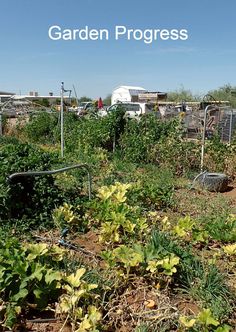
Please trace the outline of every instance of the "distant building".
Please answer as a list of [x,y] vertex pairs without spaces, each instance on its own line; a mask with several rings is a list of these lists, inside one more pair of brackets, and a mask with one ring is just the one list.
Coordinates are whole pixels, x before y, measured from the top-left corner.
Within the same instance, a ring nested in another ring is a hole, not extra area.
[[130,102],[149,103],[153,103],[166,100],[167,96],[167,94],[168,93],[155,91],[151,92],[141,87],[131,86],[120,86],[113,90],[111,99],[111,103],[114,104],[118,102]]
[[6,92],[0,91],[0,104],[4,103],[5,102],[11,98],[13,95],[14,97],[14,93],[8,92]]
[[111,103],[112,105],[118,102],[138,102],[138,96],[139,94],[144,92],[147,91],[147,90],[141,87],[131,86],[120,86],[113,90],[111,99]]
[[142,93],[139,93],[138,97],[138,101],[141,102],[150,103],[154,103],[162,101],[166,101],[167,97],[167,93],[163,92],[156,91],[152,92],[150,91],[146,91]]
[[[8,101],[12,102],[12,106],[16,105],[25,104],[35,103],[47,100],[50,105],[54,104],[62,97],[59,95],[55,95],[51,92],[50,91],[48,95],[39,95],[38,92],[34,91],[30,91],[28,95],[20,95],[13,93],[0,91],[0,104],[2,104]],[[64,96],[64,101],[68,102],[72,99],[67,96]]]

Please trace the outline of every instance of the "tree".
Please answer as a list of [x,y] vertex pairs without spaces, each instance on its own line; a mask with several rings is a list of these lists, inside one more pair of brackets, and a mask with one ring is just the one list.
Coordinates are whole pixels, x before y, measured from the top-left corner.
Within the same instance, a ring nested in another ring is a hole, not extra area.
[[86,96],[82,96],[82,97],[78,99],[79,103],[84,102],[88,102],[93,100],[91,98]]
[[181,88],[174,91],[169,92],[167,96],[167,101],[173,102],[177,102],[179,103],[183,101],[199,101],[200,99],[200,97],[196,95],[193,95],[191,91],[189,90],[184,89],[184,87],[181,87]]
[[111,104],[111,94],[109,94],[106,96],[107,97],[103,99],[103,104],[107,106],[110,106]]
[[209,94],[217,100],[225,101],[229,101],[231,106],[236,107],[236,95],[234,92],[236,91],[236,87],[229,84],[227,84],[214,90],[211,90],[207,93]]
[[38,105],[40,105],[44,107],[49,107],[50,105],[49,100],[46,98],[41,99],[43,100],[38,99],[34,100],[34,103]]

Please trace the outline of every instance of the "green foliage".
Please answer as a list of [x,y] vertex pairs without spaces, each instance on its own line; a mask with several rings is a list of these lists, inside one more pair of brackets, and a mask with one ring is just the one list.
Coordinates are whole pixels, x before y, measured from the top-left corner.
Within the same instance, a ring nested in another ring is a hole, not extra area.
[[203,309],[198,315],[190,317],[180,316],[179,319],[180,324],[183,326],[185,331],[188,330],[194,332],[200,331],[207,332],[215,331],[216,332],[229,332],[231,331],[231,327],[225,324],[221,325],[219,321],[214,318],[210,309],[208,307],[207,309]]
[[169,101],[179,103],[183,101],[196,101],[200,100],[200,97],[196,95],[193,95],[191,91],[189,90],[184,89],[184,87],[182,87],[177,90],[168,92],[167,99]]
[[[126,161],[138,163],[153,163],[170,169],[177,175],[187,174],[192,172],[199,171],[200,159],[200,150],[201,148],[199,143],[187,141],[182,138],[183,128],[180,117],[168,120],[159,119],[155,114],[148,114],[138,119],[129,119],[125,117],[125,111],[121,106],[115,111],[104,117],[99,117],[96,111],[85,117],[80,118],[75,114],[65,114],[64,119],[64,130],[66,154],[89,155],[94,155],[94,149],[103,149],[109,152],[114,152]],[[58,114],[51,114],[43,112],[35,116],[33,116],[23,131],[28,139],[34,142],[54,144],[60,141],[60,128]],[[205,162],[212,171],[223,171],[225,168],[229,174],[235,174],[235,147],[230,147],[218,142],[216,143],[217,137],[212,141],[207,141],[206,148]]]
[[11,212],[11,216],[18,219],[27,217],[30,217],[32,221],[34,218],[44,220],[51,214],[51,210],[60,202],[60,194],[54,184],[54,180],[52,176],[38,177],[20,177],[15,179],[14,178],[10,184],[7,180],[9,175],[16,172],[36,171],[50,170],[56,159],[55,154],[49,153],[44,151],[29,144],[21,143],[17,142],[16,144],[9,144],[0,146],[0,194],[1,200],[0,205],[4,208],[0,210],[0,219],[7,219],[9,213]]
[[179,280],[180,284],[191,297],[195,300],[201,300],[207,307],[211,309],[215,317],[222,319],[231,312],[232,308],[230,304],[232,300],[229,287],[225,283],[225,279],[224,275],[219,272],[217,268],[213,265],[208,266],[204,265],[197,259],[189,261],[189,260],[182,261],[180,267],[180,271]]
[[236,146],[234,145],[229,145],[225,144],[220,141],[220,137],[218,135],[214,135],[212,139],[212,140],[206,142],[205,151],[206,154],[205,159],[205,164],[207,165],[207,169],[211,171],[218,172],[225,172],[229,175],[234,176],[234,175],[236,171],[235,159],[236,151]]
[[114,266],[126,269],[126,275],[128,279],[131,268],[135,268],[135,273],[138,274],[144,275],[148,273],[155,277],[163,275],[170,276],[177,272],[176,266],[179,264],[180,259],[172,253],[166,256],[164,252],[155,252],[151,246],[144,247],[139,244],[134,244],[131,248],[125,245],[121,245],[113,250],[104,252],[102,256],[110,266],[110,267]]
[[179,286],[184,291],[195,300],[200,300],[207,307],[211,309],[215,317],[222,319],[232,311],[233,309],[231,305],[232,298],[229,287],[225,284],[225,276],[213,265],[207,265],[202,263],[200,259],[193,254],[191,247],[187,247],[183,248],[167,235],[159,231],[154,231],[151,236],[149,243],[146,245],[146,249],[149,253],[149,259],[152,259],[152,255],[167,256],[172,253],[176,256],[180,258],[180,262],[177,268],[177,273],[174,274],[174,280]]
[[0,316],[4,326],[11,328],[17,321],[19,313],[24,313],[30,304],[34,304],[35,308],[40,309],[46,308],[47,305],[58,297],[59,293],[60,284],[62,277],[61,273],[52,268],[52,262],[63,259],[63,250],[56,246],[50,248],[45,244],[27,244],[23,245],[15,238],[8,238],[5,240],[0,239],[0,293],[1,303]]
[[205,229],[208,233],[210,237],[216,240],[224,242],[235,242],[236,240],[236,216],[234,215],[230,215],[227,213],[223,214],[216,213],[212,214],[209,214],[201,218],[200,220]]
[[[121,245],[112,250],[103,252],[102,257],[110,267],[115,267],[124,268],[128,277],[132,267],[136,274],[147,275],[150,279],[150,274],[154,277],[171,276],[177,272],[176,266],[178,266],[180,262],[180,258],[186,259],[184,252],[166,237],[161,233],[155,231],[151,235],[148,241],[144,246],[139,243],[135,243],[131,246]],[[188,256],[191,254],[187,253],[185,254]]]
[[13,328],[20,316],[28,312],[33,304],[34,310],[43,310],[51,303],[58,302],[56,309],[56,314],[68,314],[66,321],[71,322],[73,326],[79,327],[78,331],[84,332],[88,330],[95,332],[97,322],[101,319],[101,315],[95,306],[91,304],[91,299],[95,299],[96,295],[92,293],[93,289],[97,288],[97,284],[89,284],[82,279],[86,269],[78,269],[76,272],[69,275],[65,275],[54,267],[54,262],[58,262],[62,260],[65,254],[64,250],[55,245],[51,246],[43,243],[39,244],[26,243],[22,245],[16,238],[8,238],[6,241],[0,240],[0,297],[1,301],[0,314],[1,321],[6,328]]
[[54,222],[54,226],[61,231],[65,229],[67,229],[74,232],[85,232],[86,229],[87,231],[87,222],[84,217],[83,213],[80,206],[74,207],[73,205],[66,203],[62,204],[64,205],[58,207],[53,211],[52,216]]
[[87,154],[93,153],[94,148],[100,148],[104,149],[108,151],[113,151],[115,142],[118,144],[119,137],[124,129],[125,120],[123,114],[124,116],[124,111],[121,107],[121,109],[114,112],[109,113],[109,115],[105,117],[90,117],[78,119],[73,122],[73,127],[68,128],[65,124],[65,138],[67,151],[73,151],[77,150]]
[[86,271],[84,268],[79,268],[76,272],[71,274],[65,278],[66,283],[63,287],[65,293],[60,296],[59,301],[56,308],[56,313],[60,315],[67,314],[66,321],[71,322],[73,331],[84,332],[88,331],[99,332],[96,328],[98,322],[101,318],[101,314],[94,305],[89,305],[90,301],[87,300],[88,298],[95,299],[96,297],[91,291],[97,288],[97,284],[90,284],[83,280],[82,278]]
[[146,167],[135,176],[133,185],[128,196],[128,200],[131,205],[137,202],[144,208],[155,209],[162,209],[173,206],[174,202],[174,196],[173,198],[174,190],[174,178],[172,172],[167,169],[150,167],[148,168]]
[[131,184],[124,184],[116,182],[114,185],[106,186],[99,188],[97,196],[98,200],[94,201],[90,207],[92,214],[91,218],[96,220],[98,224],[99,228],[100,237],[100,241],[107,243],[113,244],[117,242],[119,243],[123,241],[125,237],[140,237],[147,228],[147,224],[145,218],[141,217],[138,207],[132,206],[134,207],[129,206],[126,202],[126,191],[130,188]]
[[183,140],[180,135],[173,135],[169,137],[163,137],[159,143],[153,146],[151,153],[151,160],[156,163],[171,170],[175,174],[179,176],[183,175],[187,175],[191,172],[195,171],[199,171],[200,159],[200,145],[198,142],[194,142]]
[[162,138],[165,139],[173,135],[177,137],[181,134],[181,128],[178,119],[174,119],[164,122],[157,118],[155,114],[149,114],[144,116],[138,121],[131,119],[128,121],[121,139],[120,143],[122,148],[123,154],[125,159],[134,162],[148,162],[153,161],[152,152],[153,148]]
[[209,235],[208,233],[199,223],[188,216],[183,217],[185,218],[180,218],[175,226],[172,231],[174,235],[175,234],[179,237],[186,238],[184,239],[193,242],[207,242]]
[[88,102],[93,100],[91,98],[86,96],[83,96],[78,99],[79,103],[84,102]]
[[0,220],[5,219],[7,216],[9,212],[8,199],[9,201],[9,193],[10,189],[8,185],[8,187],[2,183],[0,183]]
[[225,101],[229,101],[231,105],[231,106],[236,107],[236,98],[235,94],[232,94],[231,91],[235,91],[236,87],[229,84],[227,84],[214,90],[210,90],[208,93],[212,96],[217,100]]
[[25,126],[24,128],[24,132],[27,138],[32,142],[38,142],[47,144],[57,142],[55,141],[54,132],[56,127],[58,123],[58,115],[56,114],[51,114],[43,111],[39,113],[39,114],[31,116],[30,120],[29,121]]

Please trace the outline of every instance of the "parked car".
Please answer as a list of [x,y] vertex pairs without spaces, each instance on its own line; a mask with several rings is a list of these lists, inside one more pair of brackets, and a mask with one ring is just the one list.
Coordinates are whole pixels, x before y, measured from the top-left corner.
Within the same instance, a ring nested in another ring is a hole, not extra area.
[[142,115],[155,112],[154,111],[154,105],[149,104],[145,103],[131,102],[121,102],[112,105],[105,110],[103,109],[98,111],[98,113],[100,116],[104,116],[108,114],[109,112],[113,112],[117,110],[117,109],[121,107],[125,109],[126,112],[125,115],[130,118],[134,118],[139,119]]
[[117,103],[110,106],[106,109],[102,109],[98,111],[99,116],[105,116],[111,112],[115,112],[116,111],[120,108],[122,107],[126,112],[125,113],[126,116],[130,118],[136,118],[140,116],[142,112],[142,110],[139,104],[131,103]]
[[86,110],[94,106],[94,103],[90,101],[88,102],[81,102],[78,106],[78,111]]

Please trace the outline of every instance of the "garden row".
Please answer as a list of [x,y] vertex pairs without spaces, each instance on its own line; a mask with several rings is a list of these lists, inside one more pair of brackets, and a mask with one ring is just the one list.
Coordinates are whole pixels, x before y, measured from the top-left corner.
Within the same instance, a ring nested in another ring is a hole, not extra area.
[[[233,203],[222,196],[189,189],[191,181],[199,171],[200,144],[182,139],[181,118],[163,122],[152,115],[142,118],[139,122],[125,118],[121,110],[115,114],[102,118],[79,119],[70,114],[65,117],[65,160],[58,157],[60,140],[57,115],[44,113],[32,118],[27,124],[19,123],[10,137],[3,138],[0,143],[0,216],[1,220],[0,255],[0,320],[4,329],[20,330],[22,326],[29,327],[28,321],[34,317],[44,317],[45,313],[61,322],[61,331],[69,325],[73,331],[214,331],[223,332],[232,331],[235,325],[235,308],[236,218]],[[224,171],[233,178],[235,174],[235,145],[226,146],[216,137],[206,145],[206,163],[211,171]],[[52,176],[24,178],[9,182],[8,177],[11,173],[33,170],[42,171],[85,162],[89,164],[93,177],[92,199],[88,200],[86,173],[76,170]]]

